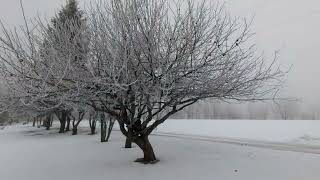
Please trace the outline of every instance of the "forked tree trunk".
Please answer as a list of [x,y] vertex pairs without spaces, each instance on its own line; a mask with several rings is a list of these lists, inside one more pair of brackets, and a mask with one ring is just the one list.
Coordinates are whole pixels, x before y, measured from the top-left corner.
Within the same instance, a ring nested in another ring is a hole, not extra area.
[[72,135],[77,135],[78,133],[78,127],[81,121],[82,121],[85,114],[84,110],[82,113],[82,111],[78,113],[78,117],[76,118],[72,116],[73,117],[72,126],[73,124]]
[[152,164],[158,162],[158,160],[157,160],[152,146],[149,141],[148,136],[141,136],[135,140],[135,142],[140,148],[143,152],[144,155],[143,158],[140,158],[136,160],[136,162],[140,162],[146,164]]
[[113,128],[115,121],[114,121],[111,119],[109,119],[109,123],[107,135],[106,140],[108,142]]
[[73,123],[72,134],[73,135],[77,135],[78,133],[78,128],[79,124],[81,121],[82,120],[78,120],[77,123],[74,119],[72,125]]

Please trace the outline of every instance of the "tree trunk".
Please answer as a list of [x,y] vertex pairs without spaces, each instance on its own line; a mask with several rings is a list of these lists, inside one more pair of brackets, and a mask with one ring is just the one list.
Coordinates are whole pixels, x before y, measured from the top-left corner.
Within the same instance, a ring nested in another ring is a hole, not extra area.
[[36,123],[36,117],[34,117],[33,120],[33,127],[35,127]]
[[106,123],[105,122],[101,122],[101,142],[106,142]]
[[72,135],[77,135],[78,133],[78,127],[81,121],[82,121],[85,114],[85,111],[80,111],[78,112],[78,116],[77,118],[71,115],[73,119],[72,124],[73,128],[72,131]]
[[97,119],[96,121],[96,116],[94,116],[90,115],[89,120],[89,124],[91,132],[91,135],[94,135],[96,132],[96,123]]
[[46,128],[46,130],[50,130],[51,124],[50,126],[51,122],[51,115],[49,115],[45,118],[47,119],[43,122],[46,122],[44,124]]
[[77,135],[78,131],[78,127],[80,120],[76,123],[76,119],[73,119],[72,124],[73,128],[72,129],[72,135]]
[[125,144],[125,148],[132,148],[132,143],[130,139],[130,138],[127,137],[126,140]]
[[67,116],[67,112],[63,111],[62,113],[61,111],[61,116],[59,120],[60,122],[60,128],[59,133],[64,133],[65,132],[66,122]]
[[141,136],[135,140],[135,142],[141,149],[143,151],[144,157],[142,158],[137,159],[135,162],[140,162],[146,164],[152,164],[158,162],[158,160],[157,160],[152,146],[149,141],[148,136]]
[[53,122],[54,118],[52,114],[51,116],[50,123],[50,127],[54,126],[53,125]]
[[40,128],[41,126],[41,118],[39,117],[37,117],[37,128]]
[[132,148],[132,144],[131,137],[132,133],[133,133],[131,129],[128,129],[128,137],[126,138],[125,147],[126,148]]
[[65,120],[60,120],[60,126],[59,133],[64,133],[65,132],[65,128],[66,122]]
[[72,130],[72,135],[77,135],[78,131],[77,126],[74,126]]
[[111,119],[109,119],[109,124],[108,131],[106,139],[107,143],[108,142],[113,128],[115,121],[114,121]]
[[96,134],[96,122],[95,121],[91,123],[93,124],[90,125],[91,132],[91,136],[92,135]]
[[101,131],[101,142],[106,142],[106,131],[107,127],[104,113],[101,113],[100,117]]
[[67,121],[66,131],[65,129],[66,132],[70,131],[70,124],[71,120],[69,115],[68,114],[66,118],[67,118],[66,122]]

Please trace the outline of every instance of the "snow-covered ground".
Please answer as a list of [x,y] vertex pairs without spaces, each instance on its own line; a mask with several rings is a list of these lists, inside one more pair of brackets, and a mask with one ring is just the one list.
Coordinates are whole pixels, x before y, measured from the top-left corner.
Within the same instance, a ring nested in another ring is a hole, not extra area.
[[185,135],[193,135],[205,137],[210,137],[251,141],[260,141],[272,143],[281,143],[299,145],[303,145],[320,146],[320,121],[304,120],[235,120],[169,120],[158,128],[156,132]]
[[[159,128],[157,134],[151,137],[151,141],[154,146],[156,154],[161,161],[154,165],[145,165],[134,163],[133,160],[142,155],[138,148],[128,149],[123,149],[124,139],[119,131],[114,131],[110,143],[99,143],[99,135],[89,136],[87,128],[81,128],[79,136],[73,136],[66,134],[57,134],[57,128],[48,131],[23,125],[8,127],[0,131],[0,180],[53,180],[60,179],[77,180],[134,179],[175,179],[192,180],[196,179],[241,180],[318,180],[320,176],[319,166],[320,155],[315,153],[296,152],[249,146],[243,144],[227,143],[211,140],[198,138],[202,135],[211,135],[193,131],[184,137],[185,131],[179,130],[175,131],[178,135],[161,135],[160,131],[174,132],[172,121]],[[317,137],[303,136],[306,141],[316,141]],[[198,125],[192,129],[204,128],[210,125],[200,126],[204,122],[198,121]],[[212,136],[214,128],[218,131],[218,127],[212,127]],[[219,122],[214,122],[218,126]],[[234,129],[229,126],[229,130]]]

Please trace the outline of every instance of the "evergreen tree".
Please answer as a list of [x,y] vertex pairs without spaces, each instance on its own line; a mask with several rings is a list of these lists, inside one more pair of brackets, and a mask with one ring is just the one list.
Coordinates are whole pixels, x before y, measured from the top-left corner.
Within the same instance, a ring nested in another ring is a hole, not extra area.
[[[86,22],[83,11],[80,10],[78,6],[78,2],[75,0],[67,0],[67,3],[57,15],[58,16],[54,17],[51,21],[53,26],[54,27],[48,28],[52,30],[54,29],[56,31],[55,35],[59,35],[62,34],[58,32],[60,32],[65,33],[66,32],[70,33],[67,36],[74,46],[78,46],[74,49],[77,49],[83,53],[85,54],[84,33],[83,31],[85,30]],[[84,57],[81,57],[75,56],[75,61],[79,60],[79,58],[81,59]],[[59,40],[59,37],[55,39]],[[81,37],[76,37],[79,36]]]
[[83,17],[83,12],[80,10],[79,10],[77,1],[75,0],[68,0],[66,6],[62,8],[62,10],[58,13],[58,17],[57,17],[52,20],[53,24],[56,24],[58,20],[59,21],[66,24],[67,20],[73,19],[77,19],[80,25],[82,23]]
[[[66,4],[56,15],[51,21],[51,24],[49,24],[47,29],[48,31],[43,41],[42,52],[41,54],[43,62],[50,68],[50,64],[60,64],[58,63],[54,63],[51,61],[69,61],[71,65],[70,66],[67,71],[81,71],[81,69],[85,68],[86,60],[85,58],[88,52],[87,48],[86,33],[86,22],[83,11],[79,10],[78,3],[76,0],[67,0]],[[70,116],[71,108],[64,105],[62,105],[55,111],[60,121],[61,126],[60,133],[62,133],[69,130],[70,122]],[[65,67],[61,67],[61,72],[54,72],[56,73],[61,74],[65,71]],[[69,77],[70,79],[73,77]]]

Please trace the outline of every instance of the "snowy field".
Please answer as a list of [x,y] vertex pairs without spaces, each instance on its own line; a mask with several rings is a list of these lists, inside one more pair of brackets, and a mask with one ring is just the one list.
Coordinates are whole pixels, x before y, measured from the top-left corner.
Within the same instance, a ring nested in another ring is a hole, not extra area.
[[[184,130],[173,125],[179,121],[168,121],[167,125],[162,126],[155,135],[150,138],[160,162],[154,165],[143,165],[132,162],[142,155],[138,148],[124,149],[124,138],[118,131],[114,131],[111,137],[111,143],[99,143],[99,135],[90,136],[87,128],[81,127],[78,137],[67,134],[57,134],[56,128],[49,131],[22,125],[7,127],[0,131],[0,180],[52,180],[61,179],[76,180],[137,179],[159,179],[190,180],[199,179],[235,180],[318,180],[320,176],[319,166],[320,154],[286,150],[278,150],[266,147],[257,147],[244,144],[216,141],[213,135],[228,135],[222,134],[224,125],[232,122],[221,122],[201,121],[184,123]],[[305,127],[304,131],[298,131],[292,124],[291,133],[286,133],[286,138],[277,139],[288,143],[287,139],[303,136],[313,131]],[[231,135],[238,136],[239,143],[246,134],[237,129],[243,129],[236,124],[228,127],[229,134],[227,138],[233,139]],[[252,128],[257,128],[257,121],[243,122],[248,125],[252,123]],[[300,138],[300,141],[310,141],[310,138]],[[263,142],[261,138],[252,138],[258,142]],[[192,127],[191,133],[187,134],[187,130]],[[206,131],[208,127],[211,126],[211,131]],[[208,133],[198,130],[202,128]],[[308,124],[308,120],[304,123],[300,124]],[[239,134],[234,134],[237,130]],[[300,123],[295,121],[296,125]],[[316,141],[316,137],[312,137]]]
[[165,133],[181,135],[199,136],[204,138],[208,137],[222,138],[231,140],[250,141],[254,142],[257,141],[273,143],[280,143],[284,144],[301,145],[320,146],[320,121],[310,120],[261,120],[191,120],[169,120],[157,129],[157,133]]

